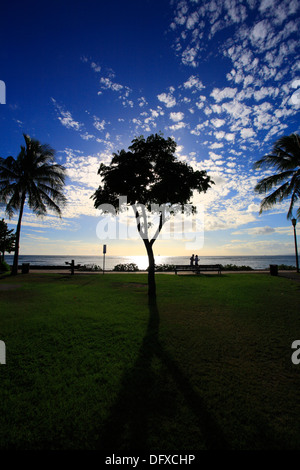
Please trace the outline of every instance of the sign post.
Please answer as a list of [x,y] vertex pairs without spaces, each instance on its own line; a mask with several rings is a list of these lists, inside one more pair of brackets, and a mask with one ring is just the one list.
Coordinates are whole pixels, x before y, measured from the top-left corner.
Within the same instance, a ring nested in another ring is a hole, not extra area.
[[106,245],[103,245],[103,274],[104,276],[105,266],[105,259],[106,249]]

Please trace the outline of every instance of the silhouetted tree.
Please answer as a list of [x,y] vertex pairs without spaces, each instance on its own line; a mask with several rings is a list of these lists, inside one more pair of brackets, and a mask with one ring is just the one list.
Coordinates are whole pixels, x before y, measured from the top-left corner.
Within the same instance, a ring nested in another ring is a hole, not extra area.
[[[259,181],[255,187],[255,191],[262,195],[274,189],[271,193],[262,200],[259,213],[272,207],[278,203],[286,199],[290,199],[290,206],[287,214],[287,218],[292,218],[292,213],[294,206],[300,195],[300,136],[297,134],[292,134],[289,136],[284,136],[280,138],[274,143],[272,154],[266,155],[256,162],[254,168],[270,169],[274,170],[274,174],[266,177]],[[297,211],[297,218],[300,219],[300,206]]]
[[6,222],[5,222],[4,219],[0,220],[0,262],[2,261],[3,263],[4,259],[5,252],[10,253],[15,250],[15,234],[13,234],[14,230],[9,230]]
[[[153,245],[159,234],[166,220],[165,215],[166,204],[177,206],[181,208],[191,200],[194,190],[201,192],[206,192],[212,182],[205,171],[194,171],[192,167],[177,160],[174,154],[176,149],[176,142],[170,138],[166,139],[160,134],[151,135],[146,139],[142,136],[134,139],[128,151],[122,150],[118,153],[114,153],[111,163],[107,165],[101,164],[98,173],[102,179],[102,183],[92,196],[95,207],[101,209],[101,205],[111,205],[118,214],[119,208],[119,197],[126,196],[128,206],[132,206],[136,218],[137,228],[146,248],[149,262],[148,273],[148,291],[149,297],[155,297],[156,293],[155,278],[155,264],[153,250]],[[159,223],[155,233],[151,239],[148,234],[149,224],[147,218],[146,210],[153,211],[153,204],[158,207],[154,212],[159,213]],[[106,209],[102,212],[110,212]]]
[[16,244],[13,263],[12,274],[16,275],[18,271],[19,241],[21,228],[21,224],[25,202],[27,203],[29,208],[38,216],[44,216],[47,212],[47,208],[61,216],[61,211],[60,207],[66,203],[66,199],[62,192],[65,180],[65,168],[54,162],[55,151],[47,144],[42,145],[38,140],[31,139],[28,135],[23,134],[25,141],[25,146],[21,146],[21,151],[16,159],[10,156],[5,159],[0,158],[0,202],[6,204],[6,212],[10,218],[17,211],[19,211],[18,223],[16,230]]

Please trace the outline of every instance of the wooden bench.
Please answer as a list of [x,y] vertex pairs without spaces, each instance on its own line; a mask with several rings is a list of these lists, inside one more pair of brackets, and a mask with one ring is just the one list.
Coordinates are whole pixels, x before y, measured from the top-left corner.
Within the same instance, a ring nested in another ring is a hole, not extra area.
[[200,274],[200,272],[213,271],[217,271],[220,276],[221,274],[221,265],[217,264],[213,264],[215,265],[176,265],[175,268],[175,272],[176,276],[179,271],[185,271],[196,272],[196,274]]

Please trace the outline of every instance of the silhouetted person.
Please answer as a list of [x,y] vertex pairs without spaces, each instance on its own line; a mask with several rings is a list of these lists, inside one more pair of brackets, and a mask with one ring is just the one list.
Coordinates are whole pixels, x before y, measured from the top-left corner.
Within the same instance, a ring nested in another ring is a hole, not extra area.
[[190,259],[190,265],[193,266],[194,262],[194,254],[193,254]]
[[198,263],[199,259],[197,254],[195,257],[195,265],[198,266]]

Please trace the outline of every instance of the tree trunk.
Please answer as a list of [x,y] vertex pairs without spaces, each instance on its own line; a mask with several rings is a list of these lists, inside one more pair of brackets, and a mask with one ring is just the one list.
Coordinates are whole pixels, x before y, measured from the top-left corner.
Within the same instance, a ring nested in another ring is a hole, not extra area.
[[19,217],[16,232],[15,250],[14,255],[13,265],[11,275],[17,275],[18,273],[18,266],[19,248],[19,244],[21,228],[21,224],[24,206],[25,202],[26,194],[23,194],[22,197],[21,201]]
[[144,223],[142,228],[141,223],[141,217],[137,209],[136,205],[132,205],[135,214],[137,226],[138,231],[143,241],[147,251],[148,259],[149,263],[148,272],[148,297],[150,302],[156,300],[156,294],[155,271],[155,263],[153,251],[152,247],[161,230],[164,223],[164,213],[160,213],[160,219],[159,226],[154,236],[151,241],[149,241],[148,234],[147,218],[145,210],[142,209],[142,215]]
[[153,252],[152,245],[148,240],[143,239],[147,252],[149,264],[148,271],[148,297],[152,299],[156,298],[156,293],[155,272],[155,261]]

